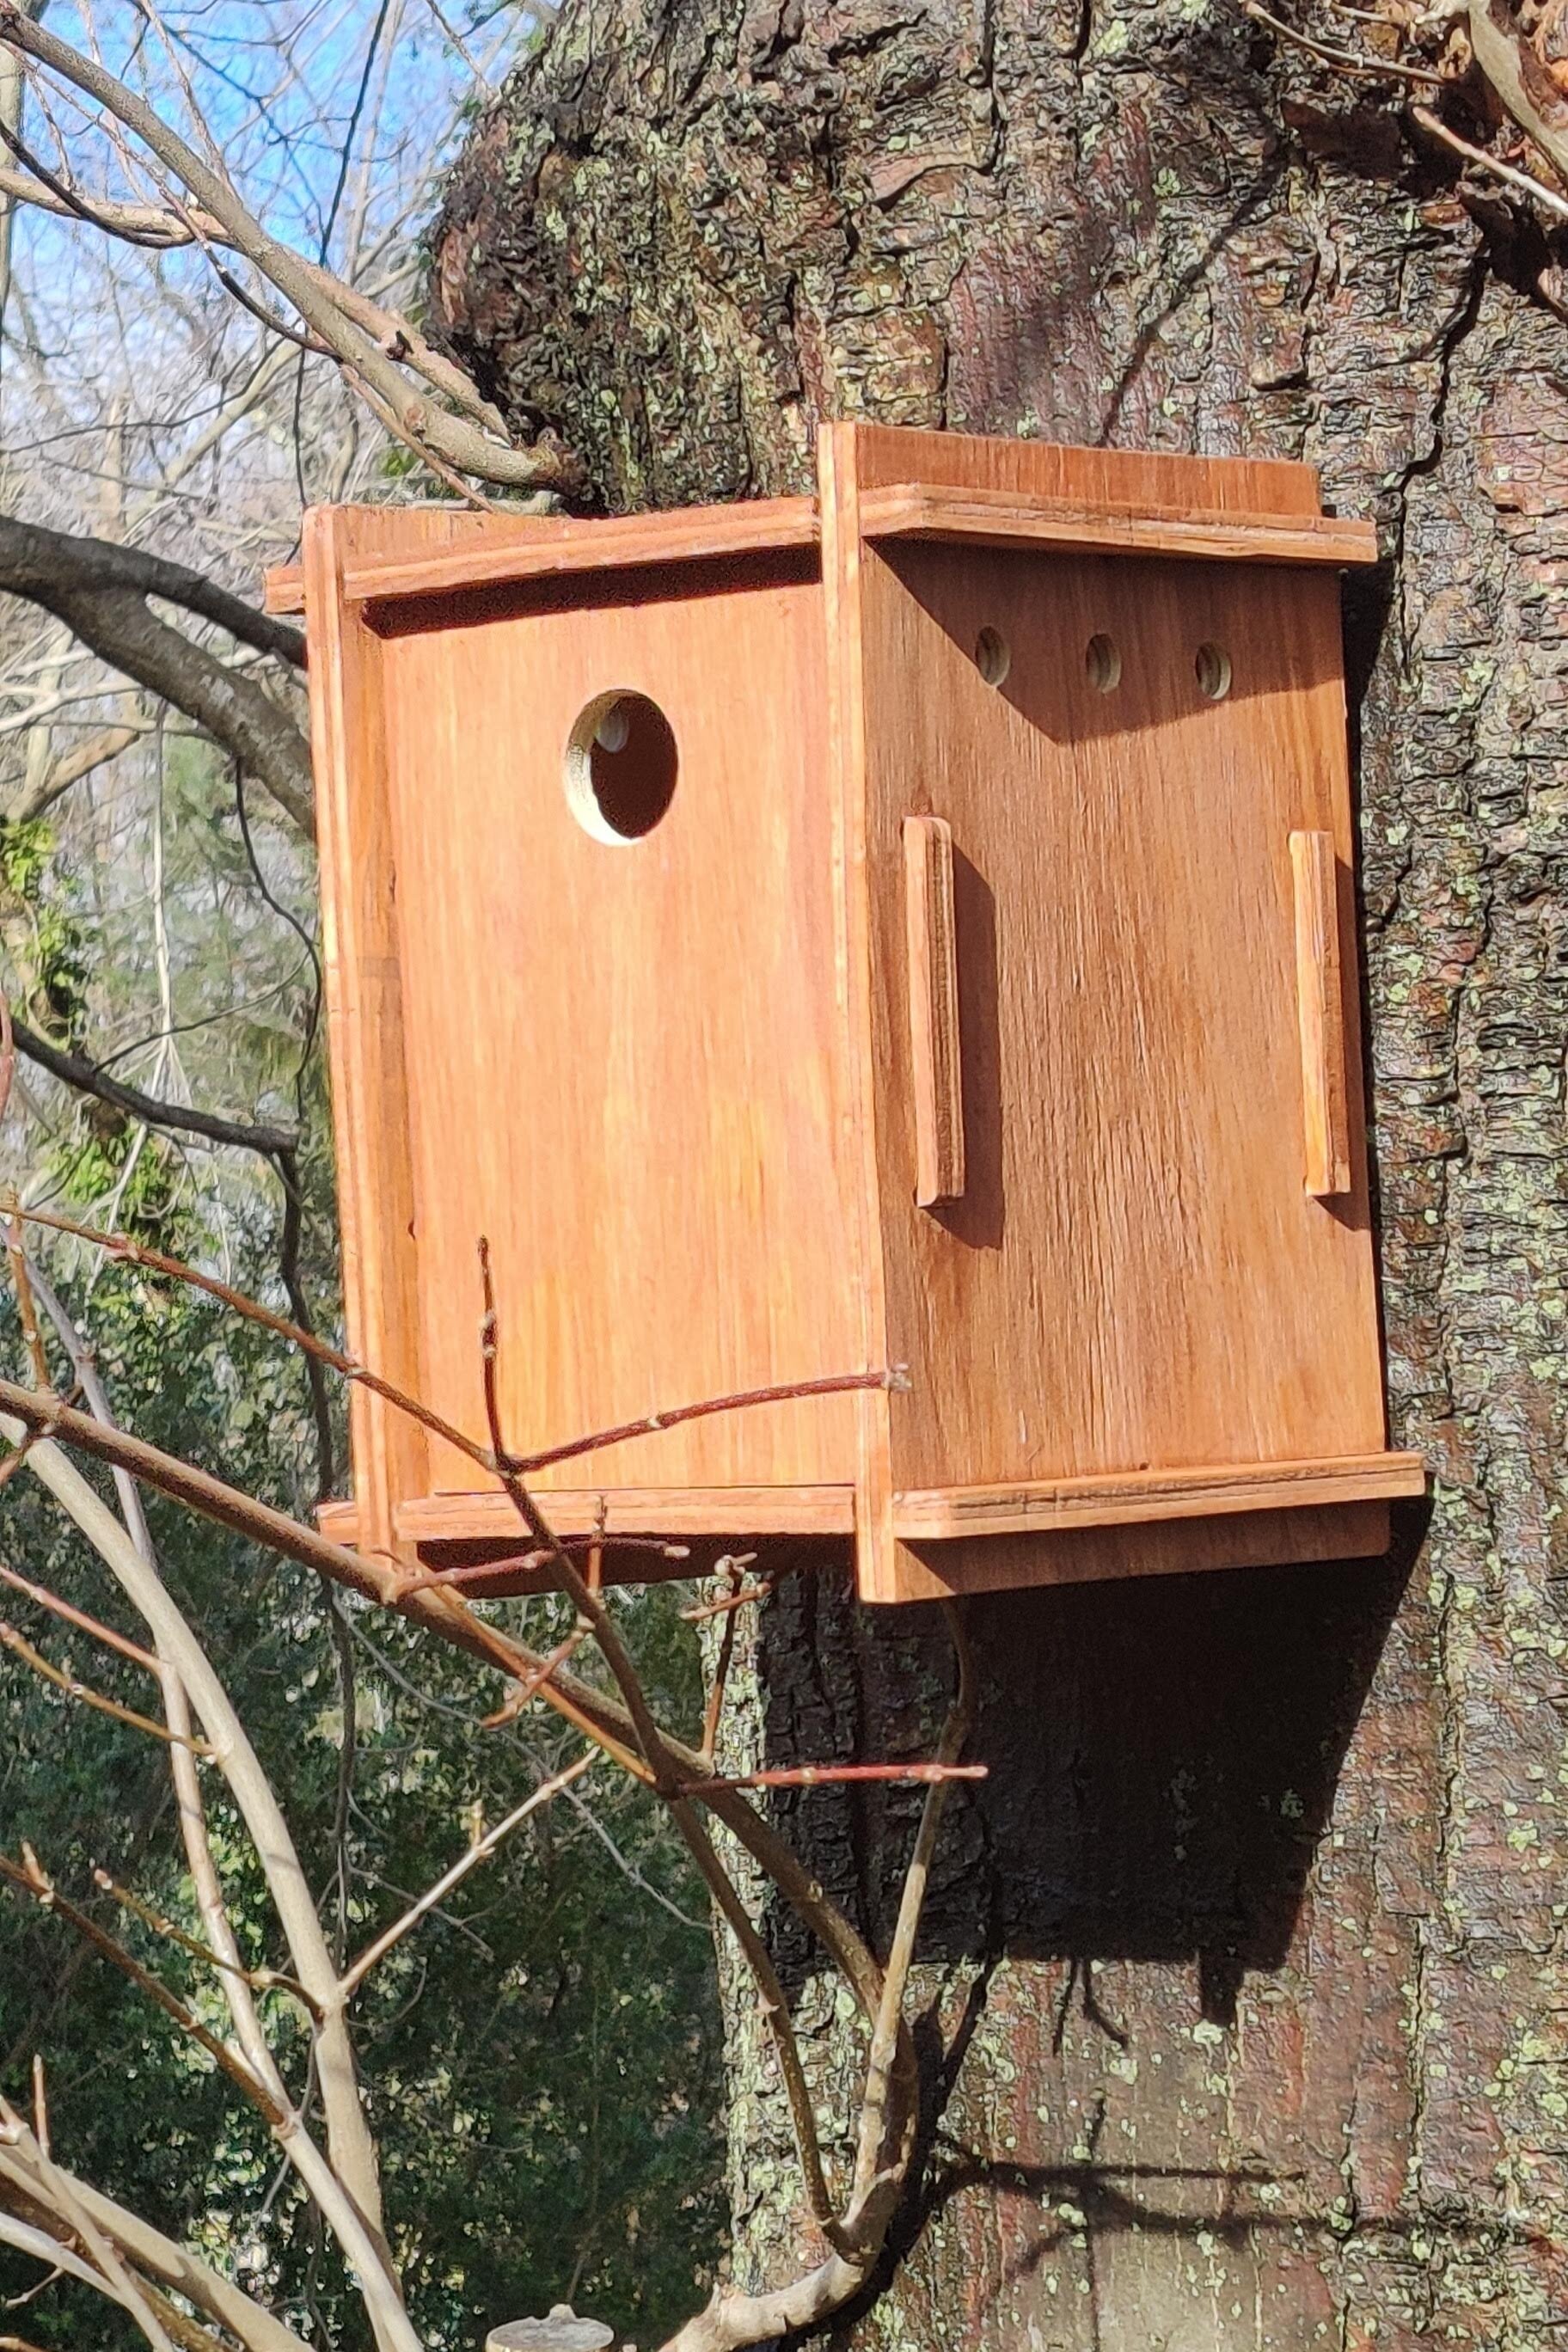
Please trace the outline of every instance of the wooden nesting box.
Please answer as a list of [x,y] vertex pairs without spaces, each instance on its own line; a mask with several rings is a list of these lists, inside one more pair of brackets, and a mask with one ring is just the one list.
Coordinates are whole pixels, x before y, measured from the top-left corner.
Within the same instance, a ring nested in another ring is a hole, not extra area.
[[[902,1384],[694,1419],[543,1470],[535,1483],[562,1529],[677,1536],[854,1535],[860,1593],[879,1602],[1033,1582],[1365,1554],[1385,1547],[1388,1497],[1420,1491],[1419,1461],[1387,1451],[1363,1136],[1339,569],[1373,560],[1371,528],[1322,516],[1310,470],[838,425],[822,433],[819,496],[592,523],[365,509],[312,513],[304,559],[349,1321],[353,1348],[477,1438],[484,1437],[476,1241],[489,1236],[500,1314],[500,1388],[510,1444],[527,1454],[711,1395],[899,1366]],[[361,1546],[437,1561],[517,1552],[513,1515],[481,1471],[362,1391],[353,1398],[354,1497],[328,1524]]]

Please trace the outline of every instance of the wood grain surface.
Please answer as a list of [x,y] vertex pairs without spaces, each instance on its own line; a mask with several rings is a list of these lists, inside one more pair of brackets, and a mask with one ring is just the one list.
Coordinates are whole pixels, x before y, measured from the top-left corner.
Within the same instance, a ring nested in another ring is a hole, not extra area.
[[1339,899],[1333,837],[1322,831],[1293,831],[1290,837],[1294,900],[1299,1023],[1302,1067],[1305,1189],[1312,1196],[1328,1199],[1349,1192],[1352,1181]]
[[[500,1318],[500,1390],[510,1444],[528,1452],[710,1395],[865,1369],[847,1230],[844,1076],[833,989],[833,859],[826,793],[820,601],[814,555],[784,552],[509,590],[431,620],[400,604],[383,641],[387,793],[397,873],[397,950],[404,985],[422,1364],[426,1397],[462,1427],[482,1433],[477,1241],[489,1238]],[[853,1400],[831,1396],[701,1420],[544,1473],[543,1486],[816,1485],[853,1476]],[[573,812],[563,775],[567,745],[584,710],[616,690],[647,696],[668,719],[679,766],[668,814],[638,840],[596,839]],[[437,1444],[431,1486],[463,1489],[482,1475]]]
[[[350,1336],[359,1352],[482,1438],[478,1242],[488,1238],[496,1278],[506,1440],[527,1453],[714,1395],[896,1366],[896,1387],[769,1403],[666,1428],[550,1466],[537,1483],[571,1531],[854,1535],[864,1598],[1335,1554],[1376,1549],[1390,1496],[1419,1490],[1420,1464],[1385,1450],[1356,1035],[1351,826],[1334,560],[1353,561],[1367,534],[1320,518],[1310,470],[840,425],[823,431],[818,497],[595,524],[373,509],[312,516],[304,554]],[[510,1508],[472,1463],[356,1392],[354,1539],[412,1557],[432,1544],[511,1545]]]
[[909,1016],[916,1153],[915,1201],[922,1208],[961,1197],[964,1188],[964,1134],[951,829],[942,818],[905,817],[903,830]]
[[[1322,831],[1350,873],[1350,810],[1337,587],[1322,570],[864,541],[854,525],[868,477],[910,478],[900,434],[828,427],[844,549],[854,543],[855,661],[843,692],[858,707],[836,750],[852,871],[863,865],[868,917],[851,1030],[869,1101],[888,1360],[909,1365],[910,1387],[864,1409],[858,1554],[862,1596],[892,1601],[923,1591],[898,1525],[899,1493],[1372,1454],[1384,1446],[1382,1376],[1358,1094],[1348,1116],[1353,1183],[1332,1208],[1305,1195],[1291,831]],[[966,1163],[964,1197],[936,1214],[916,1207],[901,831],[910,814],[946,820],[953,846]],[[951,486],[1081,498],[1068,452],[1040,451],[1038,480],[1018,479],[1032,452],[951,439],[938,449]],[[1115,688],[1100,692],[1088,657],[1090,638],[1108,639],[1120,659]],[[984,631],[1006,646],[1006,677],[989,685],[976,655]],[[980,1546],[953,1543],[945,1575],[957,1587]]]

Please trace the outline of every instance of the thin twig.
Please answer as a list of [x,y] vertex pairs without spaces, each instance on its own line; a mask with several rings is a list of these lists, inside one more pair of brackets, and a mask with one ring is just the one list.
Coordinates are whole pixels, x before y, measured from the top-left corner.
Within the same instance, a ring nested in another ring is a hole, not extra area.
[[[16,1213],[22,1220],[99,1247],[116,1259],[201,1290],[244,1318],[284,1339],[351,1381],[363,1385],[458,1449],[488,1473],[495,1468],[489,1452],[418,1400],[387,1381],[359,1360],[341,1351],[301,1323],[277,1313],[263,1303],[190,1265],[123,1234],[106,1232],[53,1211],[20,1207]],[[276,1157],[277,1140],[268,1129],[257,1131],[268,1138],[264,1147],[268,1156]]]
[[907,1367],[896,1367],[777,1384],[710,1398],[689,1405],[655,1412],[528,1455],[510,1455],[499,1467],[527,1475],[564,1461],[701,1418],[760,1406],[868,1390],[901,1390],[909,1386]]
[[97,2226],[74,2182],[60,2170],[6,2100],[0,2096],[0,2141],[16,2150],[38,2175],[51,2206],[65,2222],[102,2278],[104,2293],[129,2311],[155,2352],[173,2352],[173,2347],[142,2282],[133,2274],[110,2239]]
[[171,1941],[196,1959],[219,1971],[237,1977],[254,1991],[284,1990],[298,2000],[314,2020],[321,2020],[321,2006],[295,1978],[269,1969],[252,1969],[235,1959],[224,1956],[193,1936],[117,1881],[100,1866],[93,1867],[94,1883],[121,1906],[165,1940]]
[[8,1000],[4,992],[0,991],[0,1119],[3,1119],[8,1106],[15,1079],[16,1050],[12,1019]]
[[[419,2352],[380,2228],[380,2179],[345,2019],[336,1998],[337,1974],[287,1820],[224,1685],[153,1565],[72,1463],[53,1444],[40,1444],[29,1456],[29,1467],[94,1547],[151,1631],[210,1738],[258,1860],[289,1947],[292,1971],[318,2000],[324,2014],[313,2052],[327,2126],[328,2152],[323,2156],[266,2072],[265,2043],[252,2065],[267,2094],[288,2118],[278,2136],[363,2286],[381,2352]],[[0,1433],[15,1439],[25,1426],[59,1427],[58,1414],[68,1413],[85,1451],[141,1475],[148,1458],[142,1444],[51,1397],[43,1400],[10,1382],[0,1382]],[[321,1566],[336,1549],[324,1545],[310,1562]],[[274,1513],[281,1527],[295,1526],[295,1541],[310,1533]]]
[[394,431],[422,456],[427,444],[446,464],[495,483],[523,488],[574,486],[579,471],[546,435],[531,451],[496,438],[472,420],[481,398],[458,370],[451,371],[466,394],[466,415],[447,413],[407,382],[378,341],[362,326],[327,273],[310,267],[270,235],[242,203],[226,173],[213,168],[140,94],[104,68],[23,14],[13,0],[0,0],[0,39],[42,64],[132,131],[184,185],[202,213],[213,215],[229,242],[281,293],[308,326],[328,341],[340,366],[375,392]]
[[184,1739],[167,1727],[91,1688],[46,1658],[7,1621],[0,1618],[0,1644],[16,1655],[34,1672],[71,1698],[125,1725],[169,1745],[187,1746],[195,1754],[210,1758],[214,1751],[206,1742]]
[[347,1969],[341,1979],[341,1990],[345,1998],[353,1993],[371,1971],[406,1934],[443,1901],[479,1863],[486,1861],[517,1827],[601,1759],[598,1748],[593,1748],[534,1790],[531,1794],[474,1844]]
[[[396,1566],[346,1549],[201,1468],[52,1397],[42,1398],[17,1383],[0,1379],[0,1431],[16,1441],[29,1428],[43,1441],[29,1454],[29,1468],[88,1532],[128,1590],[133,1560],[139,1574],[146,1569],[113,1517],[61,1450],[62,1446],[128,1475],[266,1549],[323,1573],[345,1588],[402,1615],[515,1682],[538,1669],[542,1656],[515,1635],[480,1617],[455,1591],[405,1596]],[[868,2020],[875,2017],[881,1992],[882,1972],[861,1936],[826,1895],[795,1851],[742,1792],[723,1791],[704,1800],[842,1970]],[[637,1778],[651,1782],[629,1713],[615,1696],[562,1670],[542,1688],[549,1705]],[[243,1741],[244,1732],[199,1650],[163,1594],[137,1589],[136,1606],[156,1605],[204,1711],[216,1708],[226,1740]],[[665,1747],[679,1772],[700,1779],[707,1763],[694,1749],[665,1734]],[[285,1824],[273,1822],[270,1833],[291,1853]],[[247,1800],[257,1802],[262,1791],[247,1781]]]
[[[440,1570],[426,1570],[409,1580],[402,1589],[407,1593],[460,1588],[502,1575],[534,1572],[549,1565],[552,1554],[535,1549],[526,1552],[506,1555],[496,1559]],[[617,1536],[610,1540],[616,1552],[649,1553],[673,1563],[690,1559],[690,1547],[658,1538]],[[592,1552],[603,1543],[603,1538],[589,1536],[563,1536],[559,1538],[562,1549]]]
[[[162,1664],[155,1655],[137,1643],[4,1563],[0,1561],[0,1580],[52,1613],[154,1675],[162,1675]],[[0,1466],[0,1473],[9,1474],[12,1465],[26,1455],[26,1445],[18,1447]]]
[[[125,1085],[86,1058],[55,1046],[13,1018],[14,1039],[21,1054],[68,1087],[92,1096],[143,1123],[271,1157],[295,1149],[298,1139],[291,1131],[226,1118],[193,1107],[158,1099]],[[18,1209],[12,1212],[28,1222],[62,1223],[42,1213]],[[0,0],[0,25],[4,22],[3,4]]]
[[29,1895],[40,1906],[58,1916],[149,1998],[211,2057],[275,2128],[283,2126],[288,2116],[243,2061],[200,2021],[179,1998],[82,1909],[59,1892],[26,1843],[20,1864],[0,1850],[0,1877]]
[[[482,1445],[421,1401],[302,1325],[215,1276],[125,1234],[108,1232],[51,1210],[18,1206],[15,1213],[21,1220],[87,1243],[126,1263],[202,1290],[236,1312],[290,1342],[350,1381],[363,1386],[444,1440],[492,1476],[508,1469],[524,1474],[605,1446],[711,1415],[825,1394],[880,1388],[897,1390],[908,1383],[904,1367],[735,1392],[668,1409],[531,1456],[513,1456],[500,1464],[492,1447]],[[222,1140],[243,1141],[276,1159],[279,1144],[291,1150],[293,1139],[271,1130],[230,1129]],[[563,1543],[575,1546],[580,1539],[552,1536],[538,1547],[548,1561],[555,1559]]]
[[499,1402],[499,1320],[488,1240],[481,1236],[479,1246],[484,1310],[481,1329],[482,1383],[490,1440],[505,1489],[535,1543],[553,1552],[556,1570],[578,1615],[593,1626],[597,1645],[620,1691],[654,1789],[669,1805],[671,1817],[747,1960],[779,2062],[799,2161],[813,2217],[833,2242],[838,2226],[826,2181],[815,2111],[785,1998],[770,1956],[697,1811],[685,1797],[679,1768],[647,1703],[639,1677],[602,1596],[583,1578],[571,1556],[562,1549],[532,1495],[515,1468],[504,1437]]
[[[19,2141],[0,2132],[0,2195],[12,2190],[51,2218],[58,2233],[80,2237],[71,2214],[79,2213],[135,2266],[135,2283],[144,2290],[149,2274],[226,2331],[226,2337],[255,2352],[309,2352],[302,2340],[269,2310],[193,2253],[153,2228],[142,2218],[42,2158],[35,2141]],[[30,2249],[41,2259],[51,2259],[114,2302],[121,2299],[120,2287],[58,2242]],[[16,2224],[0,2207],[0,2242],[20,2242]]]
[[16,1198],[14,1191],[7,1195],[4,1214],[1,1218],[8,1270],[17,1306],[20,1328],[37,1387],[43,1391],[54,1385],[37,1321],[20,1231],[16,1219]]
[[736,1599],[741,1582],[742,1560],[732,1558],[726,1565],[731,1591],[727,1601],[711,1604],[714,1609],[728,1607],[729,1612],[721,1630],[719,1649],[705,1709],[700,1748],[704,1759],[711,1760],[715,1753],[738,1631]]
[[29,1432],[0,1462],[0,1490],[7,1486],[26,1463],[32,1444],[37,1442],[37,1434]]
[[[877,2180],[892,2171],[900,2177],[911,2154],[919,2085],[911,2079],[903,2032],[903,2000],[929,1879],[930,1867],[951,1783],[946,1778],[931,1787],[905,1879],[868,2061],[859,2126],[855,2182],[858,2198],[868,2200]],[[939,1747],[942,1761],[955,1766],[972,1727],[973,1701],[973,1659],[961,1606],[950,1600],[942,1604],[957,1665],[957,1685]]]
[[487,1729],[502,1727],[514,1721],[532,1699],[542,1692],[559,1668],[567,1663],[592,1630],[586,1623],[580,1623],[535,1670],[515,1685],[500,1708],[481,1718],[481,1727]]
[[1408,66],[1401,62],[1379,59],[1322,43],[1301,32],[1272,14],[1257,0],[1239,0],[1243,14],[1333,68],[1373,79],[1399,79],[1434,88],[1441,86],[1446,77],[1431,69]]
[[1431,136],[1470,163],[1542,205],[1560,219],[1568,220],[1568,201],[1526,173],[1500,160],[1456,133],[1426,107],[1413,103],[1410,109],[1411,119]]
[[697,1625],[720,1616],[730,1614],[752,1602],[760,1602],[771,1598],[777,1589],[781,1577],[774,1575],[753,1583],[738,1587],[721,1598],[683,1610],[679,1613],[683,1622]]

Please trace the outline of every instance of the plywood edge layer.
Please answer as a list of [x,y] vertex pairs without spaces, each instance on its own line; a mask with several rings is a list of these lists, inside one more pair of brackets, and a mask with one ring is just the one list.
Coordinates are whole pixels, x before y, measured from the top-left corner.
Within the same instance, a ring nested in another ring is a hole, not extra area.
[[[805,1486],[534,1490],[540,1507],[557,1534],[590,1534],[602,1525],[606,1535],[849,1535],[854,1530],[853,1488],[847,1485]],[[405,1503],[394,1512],[398,1541],[412,1546],[521,1536],[515,1508],[502,1492],[434,1495]],[[322,1532],[352,1548],[358,1514],[352,1501],[323,1505],[318,1515]]]
[[1268,514],[1197,515],[1170,507],[1129,510],[1002,491],[945,488],[909,482],[864,492],[860,503],[861,533],[868,539],[907,538],[996,546],[1059,547],[1083,552],[1152,554],[1195,559],[1345,567],[1372,564],[1378,560],[1375,528],[1365,521],[1325,517],[1286,520]]
[[430,554],[379,557],[346,569],[343,592],[346,601],[386,603],[577,572],[604,571],[816,545],[819,530],[816,500],[804,496],[594,520],[567,518],[532,519],[525,533],[497,525],[497,534]]
[[899,1492],[893,1498],[894,1530],[900,1539],[918,1542],[1032,1533],[1394,1498],[1420,1495],[1425,1489],[1425,1465],[1415,1454],[1388,1454],[1311,1461]]

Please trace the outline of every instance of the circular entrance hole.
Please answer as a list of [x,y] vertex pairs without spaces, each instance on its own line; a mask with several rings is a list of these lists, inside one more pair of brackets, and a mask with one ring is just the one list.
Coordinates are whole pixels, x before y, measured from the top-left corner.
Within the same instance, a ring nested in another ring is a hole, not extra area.
[[596,839],[612,844],[630,843],[648,834],[667,813],[674,793],[679,766],[676,740],[666,716],[649,698],[628,690],[616,690],[598,696],[584,708],[572,730],[565,756],[564,777],[568,803],[581,825]]
[[976,639],[974,656],[976,667],[985,682],[995,688],[1004,683],[1010,667],[1010,647],[1005,637],[994,627],[987,625],[981,629]]
[[1232,666],[1228,655],[1218,646],[1206,642],[1199,646],[1194,661],[1194,672],[1200,690],[1206,698],[1215,701],[1222,700],[1229,692],[1232,681]]
[[1086,648],[1086,672],[1089,684],[1101,694],[1111,693],[1121,682],[1122,667],[1120,650],[1112,638],[1101,632],[1090,636]]

